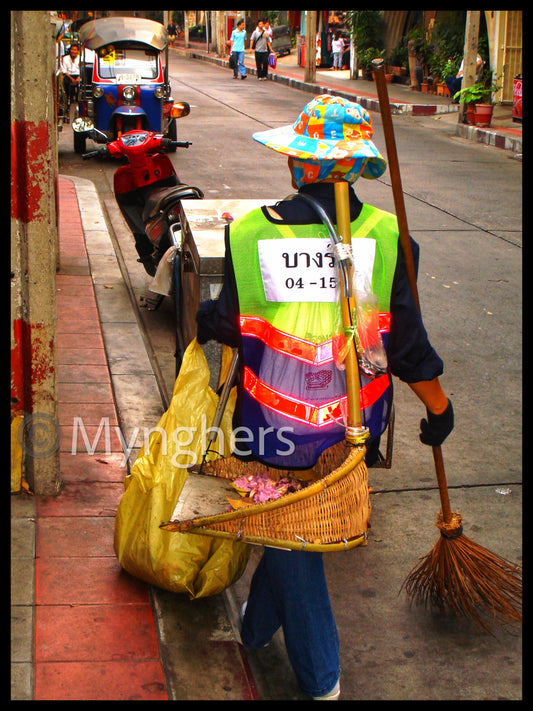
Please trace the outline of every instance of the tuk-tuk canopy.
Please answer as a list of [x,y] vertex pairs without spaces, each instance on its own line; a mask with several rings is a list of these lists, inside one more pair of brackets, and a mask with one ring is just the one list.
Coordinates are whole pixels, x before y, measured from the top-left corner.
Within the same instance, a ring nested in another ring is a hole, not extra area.
[[116,44],[124,42],[133,42],[148,45],[159,51],[164,50],[168,43],[168,33],[162,24],[152,20],[133,17],[110,17],[86,21],[79,29],[79,41],[81,45],[89,49],[94,50],[109,44]]

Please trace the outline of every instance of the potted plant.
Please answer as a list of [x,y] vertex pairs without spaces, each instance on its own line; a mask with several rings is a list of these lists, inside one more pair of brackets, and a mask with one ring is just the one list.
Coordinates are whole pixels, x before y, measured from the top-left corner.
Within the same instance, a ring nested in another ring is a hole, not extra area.
[[406,66],[408,61],[408,55],[407,48],[401,41],[392,51],[388,63],[387,71],[398,77],[402,75],[402,67]]
[[444,82],[448,76],[456,76],[459,66],[457,62],[450,58],[448,58],[445,62],[441,70],[441,78]]
[[437,52],[432,58],[430,64],[430,69],[434,80],[434,84],[437,95],[446,96],[450,95],[446,82],[446,77],[456,75],[458,66],[454,60],[447,58],[441,52]]
[[386,25],[381,12],[376,10],[362,10],[360,11],[347,11],[345,18],[346,26],[349,30],[356,50],[357,66],[362,69],[363,78],[372,79],[371,66],[372,60],[378,57],[382,57],[385,53],[384,46],[384,41]]
[[491,122],[494,105],[494,101],[492,95],[501,88],[496,82],[492,82],[488,87],[483,81],[475,83],[471,86],[460,89],[453,97],[466,105],[467,122],[474,125],[489,126]]
[[361,67],[363,79],[372,80],[372,61],[377,58],[383,57],[385,53],[385,50],[379,50],[371,46],[370,48],[357,50],[357,56],[358,66]]
[[440,72],[440,78],[442,86],[443,86],[442,95],[446,96],[450,96],[450,92],[446,83],[446,78],[450,76],[456,76],[458,69],[458,63],[449,57],[444,63]]

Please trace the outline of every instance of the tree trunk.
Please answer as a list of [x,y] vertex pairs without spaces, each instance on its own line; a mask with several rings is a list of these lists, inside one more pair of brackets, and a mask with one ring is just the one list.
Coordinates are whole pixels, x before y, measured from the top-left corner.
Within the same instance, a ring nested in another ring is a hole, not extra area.
[[[478,49],[478,44],[480,17],[480,11],[467,11],[465,34],[463,71],[463,78],[461,88],[471,87],[475,83],[476,71],[476,64]],[[461,101],[459,113],[459,123],[467,123],[466,110],[466,104]]]

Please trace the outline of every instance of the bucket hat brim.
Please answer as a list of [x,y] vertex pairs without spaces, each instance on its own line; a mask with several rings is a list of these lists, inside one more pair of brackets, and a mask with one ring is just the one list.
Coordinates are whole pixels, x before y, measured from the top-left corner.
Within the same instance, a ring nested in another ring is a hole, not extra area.
[[367,139],[347,140],[334,140],[321,138],[315,139],[295,132],[293,125],[288,125],[277,128],[271,129],[253,134],[253,139],[271,149],[277,152],[303,160],[321,161],[366,159],[366,163],[361,176],[372,180],[379,177],[386,171],[387,163],[373,142]]

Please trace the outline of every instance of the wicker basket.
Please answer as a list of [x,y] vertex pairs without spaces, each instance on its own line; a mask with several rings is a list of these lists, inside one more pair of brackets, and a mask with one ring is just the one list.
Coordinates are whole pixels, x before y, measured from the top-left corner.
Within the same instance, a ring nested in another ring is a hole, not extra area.
[[[161,525],[163,529],[171,531],[190,532],[218,537],[225,537],[250,543],[275,547],[323,552],[348,549],[366,543],[371,507],[369,495],[368,474],[364,460],[365,448],[340,442],[323,453],[312,470],[307,470],[307,476],[314,480],[304,488],[269,502],[236,509],[230,512],[181,520],[172,520]],[[288,476],[298,477],[298,471],[274,469],[256,462],[246,462],[231,457],[204,464],[203,474],[233,480],[244,474],[267,473],[274,480]]]
[[[352,548],[366,542],[371,508],[370,504],[367,467],[364,461],[366,435],[362,435],[361,419],[359,389],[360,383],[355,345],[353,341],[345,359],[348,406],[346,440],[324,451],[316,464],[308,473],[313,482],[302,489],[265,503],[238,508],[232,511],[180,519],[176,512],[181,510],[179,501],[173,515],[175,519],[161,525],[165,530],[195,533],[228,538],[274,547],[324,552]],[[234,480],[245,474],[267,472],[270,478],[299,477],[298,471],[280,470],[256,463],[244,462],[231,457],[211,463],[203,468],[203,474]],[[339,232],[345,237],[342,241],[322,209],[312,201],[324,221],[334,243],[338,245],[340,240],[349,245],[351,232],[348,183],[342,180],[335,183],[335,201]],[[353,329],[352,316],[355,311],[354,295],[347,293],[341,300],[343,327]],[[340,256],[339,268],[346,277],[346,284],[351,284],[352,270]],[[199,509],[206,510],[201,495],[196,497]]]

